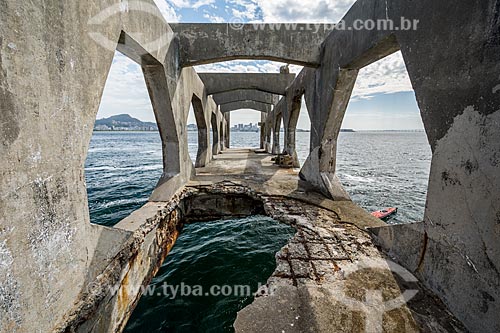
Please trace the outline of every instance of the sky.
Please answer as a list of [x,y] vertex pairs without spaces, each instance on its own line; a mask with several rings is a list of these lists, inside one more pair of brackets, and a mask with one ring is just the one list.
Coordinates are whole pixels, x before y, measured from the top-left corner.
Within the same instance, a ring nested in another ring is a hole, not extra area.
[[[410,129],[424,129],[415,97],[404,63],[401,53],[397,52],[373,64],[361,69],[344,119],[343,128],[350,128],[358,130]],[[302,23],[329,22],[334,23],[340,20],[355,0],[213,0],[154,0],[167,22],[181,22],[212,23],[230,22],[236,18],[245,22],[298,22]],[[155,121],[154,116],[141,69],[138,65],[126,57],[116,52],[107,80],[97,118],[103,118],[118,114],[127,114],[144,121]],[[194,67],[199,72],[259,72],[278,73],[282,63],[266,61],[231,61]],[[231,113],[231,125],[239,123],[255,123],[260,121],[260,113],[252,110],[242,110]],[[310,124],[305,104],[303,103],[297,128],[310,129]],[[302,67],[290,65],[291,72],[299,73]],[[191,113],[187,123],[195,123],[194,117]]]

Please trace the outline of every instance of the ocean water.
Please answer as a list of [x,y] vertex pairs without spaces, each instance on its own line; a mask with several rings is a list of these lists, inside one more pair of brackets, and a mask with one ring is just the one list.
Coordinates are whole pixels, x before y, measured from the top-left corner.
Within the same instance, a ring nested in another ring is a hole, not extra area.
[[[386,222],[391,223],[408,223],[422,220],[424,211],[431,158],[431,152],[425,134],[421,132],[357,132],[353,133],[341,133],[339,139],[337,173],[341,181],[353,200],[369,212],[388,207],[398,207],[398,213]],[[91,222],[110,226],[114,225],[144,204],[162,173],[162,163],[161,142],[158,133],[150,132],[96,132],[92,138],[86,162],[86,178]],[[259,147],[259,133],[247,132],[233,132],[231,136],[231,147]],[[297,152],[302,165],[309,153],[309,133],[300,131],[297,135]],[[197,132],[189,132],[189,152],[194,161],[197,150]],[[283,143],[283,132],[279,137]]]
[[259,286],[264,284],[275,268],[275,254],[295,234],[295,229],[264,216],[255,216],[241,219],[204,222],[186,225],[172,250],[167,257],[160,270],[149,286],[129,320],[125,332],[130,333],[149,332],[234,332],[232,327],[238,311],[251,303]]

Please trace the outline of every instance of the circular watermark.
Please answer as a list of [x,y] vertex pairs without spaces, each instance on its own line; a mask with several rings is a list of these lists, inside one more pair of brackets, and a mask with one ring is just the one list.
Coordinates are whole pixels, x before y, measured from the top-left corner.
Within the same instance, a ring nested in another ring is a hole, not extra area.
[[231,29],[234,30],[241,30],[243,29],[245,24],[243,20],[240,18],[236,17],[232,17],[229,24]]
[[[333,289],[331,294],[334,299],[344,305],[349,309],[355,311],[363,312],[366,318],[365,329],[366,332],[374,333],[383,332],[383,317],[386,312],[399,308],[409,302],[418,293],[418,289],[409,289],[405,290],[394,298],[387,300],[386,301],[382,289],[371,289],[365,284],[365,288],[361,288],[364,293],[364,302],[358,299],[349,295],[346,291],[348,283],[356,279],[351,277],[356,273],[364,272],[370,272],[372,277],[375,271],[381,272],[381,271],[397,275],[403,280],[408,283],[415,283],[419,280],[406,269],[396,263],[386,259],[378,258],[371,258],[362,260],[346,270],[345,279],[336,285]],[[357,284],[355,288],[360,288]]]
[[[145,13],[162,21],[165,22],[164,17],[156,6],[148,2],[140,1],[124,1],[110,6],[102,10],[97,14],[90,18],[87,23],[89,27],[89,36],[97,43],[104,48],[113,52],[116,50],[117,42],[116,40],[111,40],[98,29],[102,26],[115,15],[127,13],[133,11]],[[164,33],[154,40],[141,44],[142,47],[150,52],[155,52],[167,46],[170,41],[168,29],[166,29]],[[137,36],[144,36],[144,34],[138,31]]]

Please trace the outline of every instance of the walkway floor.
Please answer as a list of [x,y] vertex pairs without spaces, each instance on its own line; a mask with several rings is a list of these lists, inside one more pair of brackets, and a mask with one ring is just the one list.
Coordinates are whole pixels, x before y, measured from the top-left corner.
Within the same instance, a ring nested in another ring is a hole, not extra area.
[[385,225],[350,201],[334,202],[315,192],[309,190],[299,178],[297,170],[280,168],[274,165],[270,155],[247,149],[230,149],[215,157],[208,167],[197,169],[197,177],[187,186],[195,187],[216,185],[246,187],[259,194],[269,215],[295,227],[298,232],[276,256],[277,268],[252,304],[239,312],[235,324],[236,332],[463,332],[463,326],[446,310],[442,303],[423,288],[410,272],[393,262],[377,249],[367,228]]

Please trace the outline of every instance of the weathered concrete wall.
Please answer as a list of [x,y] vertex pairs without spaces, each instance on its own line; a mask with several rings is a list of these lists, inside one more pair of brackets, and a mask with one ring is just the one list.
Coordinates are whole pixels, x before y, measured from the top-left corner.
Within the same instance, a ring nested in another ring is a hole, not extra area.
[[317,67],[320,63],[320,47],[326,36],[330,32],[325,25],[295,24],[282,24],[270,26],[269,24],[211,24],[182,23],[178,24],[171,24],[172,29],[178,34],[180,39],[181,61],[181,66],[190,66],[237,59],[271,60],[307,66]]
[[223,93],[228,91],[247,90],[254,90],[279,95],[284,95],[286,90],[289,85],[295,78],[295,74],[262,73],[198,73],[205,86],[208,95]]
[[[0,331],[19,332],[51,331],[76,300],[118,251],[118,247],[129,235],[125,232],[92,225],[89,221],[84,173],[84,164],[106,78],[122,31],[138,43],[120,46],[122,50],[152,69],[150,75],[159,80],[158,85],[167,82],[165,72],[169,65],[165,61],[173,34],[151,0],[136,4],[145,11],[127,11],[115,1],[93,1],[92,3],[52,1],[46,2],[25,2],[2,0],[0,4],[0,168],[0,293]],[[111,5],[116,14],[107,20],[105,25],[89,27],[88,19]],[[153,104],[161,129],[172,116],[156,99]],[[109,50],[95,42],[87,32],[94,29],[113,45]],[[164,93],[163,99],[167,104],[170,96]],[[157,40],[155,45],[146,42]],[[145,20],[155,23],[145,25]]]

